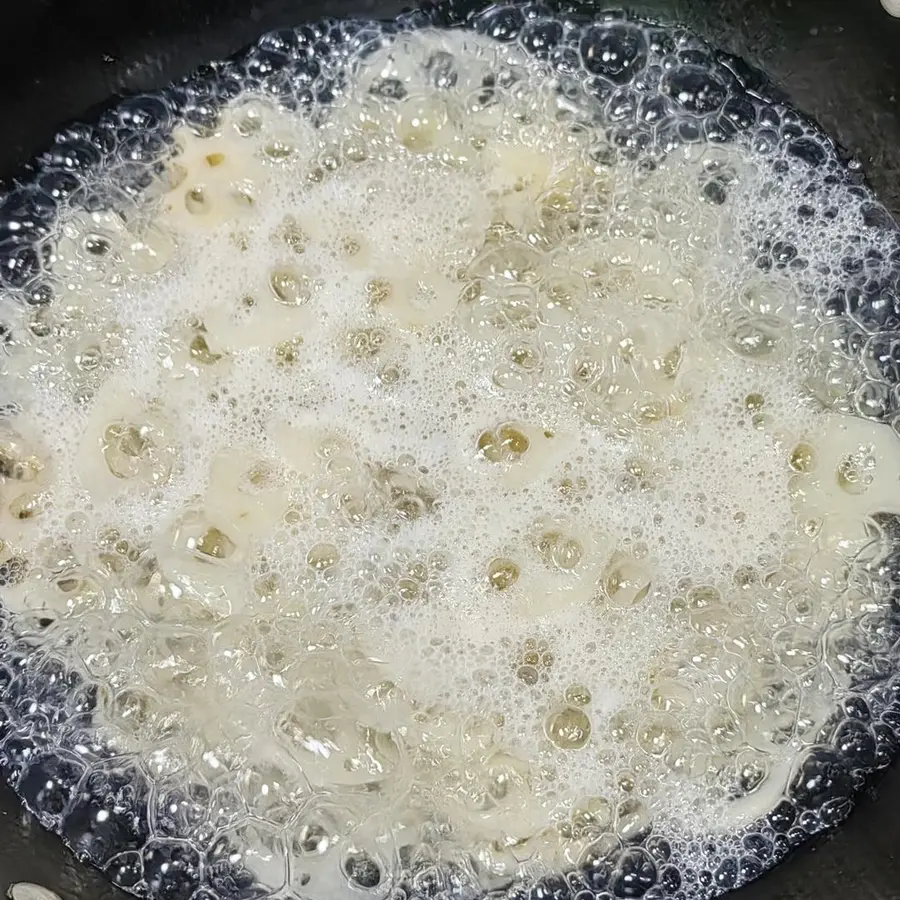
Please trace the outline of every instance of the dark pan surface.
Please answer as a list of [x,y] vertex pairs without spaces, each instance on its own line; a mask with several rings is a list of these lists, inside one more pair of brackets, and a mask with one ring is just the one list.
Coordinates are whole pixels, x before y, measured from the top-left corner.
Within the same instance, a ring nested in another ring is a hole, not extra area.
[[[71,0],[39,0],[4,11],[0,47],[0,72],[3,139],[0,143],[0,174],[9,175],[51,141],[56,126],[86,113],[112,96],[153,89],[207,61],[230,54],[266,30],[328,15],[388,18],[404,5],[394,0],[336,0],[328,1],[163,0],[148,4],[105,0],[84,4]],[[628,5],[639,13],[684,22],[715,44],[761,67],[788,93],[798,108],[812,115],[859,159],[885,204],[900,216],[900,20],[891,20],[874,0],[638,0]],[[900,767],[895,766],[858,806],[848,822],[836,834],[806,849],[752,886],[732,895],[738,900],[900,900]],[[66,900],[109,900],[123,897],[99,876],[76,863],[63,849],[61,842],[24,817],[16,796],[0,789],[0,893],[17,881],[32,881],[59,891]]]

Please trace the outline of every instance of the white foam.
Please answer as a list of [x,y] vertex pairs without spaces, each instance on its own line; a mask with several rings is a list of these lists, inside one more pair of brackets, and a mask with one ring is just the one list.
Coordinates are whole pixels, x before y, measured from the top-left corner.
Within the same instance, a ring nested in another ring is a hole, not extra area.
[[[542,82],[524,57],[510,60],[525,76],[516,92],[480,114],[466,110],[479,67],[444,96],[413,82],[400,109],[354,90],[320,130],[253,97],[234,103],[211,138],[179,130],[173,178],[161,191],[153,234],[174,240],[171,263],[154,275],[125,252],[112,260],[117,276],[100,294],[84,270],[83,233],[103,225],[114,247],[134,244],[108,224],[72,219],[59,262],[72,276],[69,322],[54,349],[30,337],[8,367],[26,401],[23,419],[48,464],[41,481],[54,506],[31,520],[2,520],[18,553],[36,561],[62,539],[74,544],[80,574],[98,565],[94,536],[109,529],[138,550],[89,597],[52,595],[53,567],[11,596],[76,619],[87,608],[143,618],[148,659],[171,660],[107,677],[151,686],[154,713],[134,727],[106,709],[111,730],[125,747],[151,744],[168,712],[179,718],[178,746],[217,749],[245,771],[275,771],[294,792],[324,786],[343,802],[365,804],[349,787],[376,781],[400,828],[445,819],[459,844],[483,843],[494,872],[512,872],[532,853],[552,868],[582,851],[565,822],[585,797],[607,797],[614,807],[638,795],[654,815],[710,830],[752,819],[783,789],[790,762],[817,735],[829,708],[815,697],[778,733],[775,718],[736,723],[737,738],[726,740],[708,724],[736,701],[729,681],[755,689],[785,669],[772,633],[793,621],[792,601],[805,590],[827,612],[841,608],[832,570],[847,568],[874,511],[900,512],[895,436],[888,427],[823,411],[811,398],[797,352],[817,323],[789,276],[760,273],[739,249],[749,222],[784,217],[803,187],[799,176],[774,190],[765,163],[746,150],[693,146],[677,150],[653,172],[592,162],[585,137],[548,118]],[[546,725],[575,683],[589,689],[590,738],[578,749],[555,747]],[[399,49],[362,67],[360,85],[404,58],[412,73],[437,45],[472,61],[471,36],[410,36]],[[724,800],[737,759],[751,749],[769,760],[770,779],[742,805]],[[701,172],[726,163],[738,174],[725,205],[711,209],[694,190]],[[835,474],[858,449],[871,447],[876,480],[847,492]],[[159,656],[162,629],[174,625],[201,635],[195,659]],[[135,427],[126,478],[109,472],[109,427]],[[101,348],[100,375],[87,377],[72,354],[86,343]],[[792,451],[803,441],[815,449],[817,469],[791,472]],[[547,559],[557,541],[576,541],[577,559],[566,569]],[[509,560],[514,582],[500,591],[487,577],[494,559]],[[251,709],[257,725],[238,739],[224,732]],[[798,234],[797,251],[812,259],[827,243]],[[793,589],[777,593],[769,587],[785,569],[797,574]],[[812,582],[802,571],[814,559],[833,575]],[[88,516],[77,540],[64,526],[75,511]],[[816,515],[830,524],[810,537],[801,526]],[[259,128],[243,137],[249,104],[255,104]],[[621,771],[635,772],[634,794],[623,793]],[[653,694],[691,699],[653,708]]]

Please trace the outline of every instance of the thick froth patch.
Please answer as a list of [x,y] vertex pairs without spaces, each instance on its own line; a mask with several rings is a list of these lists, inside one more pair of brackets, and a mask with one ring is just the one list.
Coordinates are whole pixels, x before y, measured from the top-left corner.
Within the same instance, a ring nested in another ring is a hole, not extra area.
[[93,130],[73,131],[5,206],[6,411],[0,432],[6,697],[0,718],[3,765],[40,819],[127,888],[155,896],[260,897],[286,888],[298,896],[472,895],[706,897],[753,878],[807,836],[842,819],[863,776],[897,750],[895,562],[900,495],[895,358],[897,231],[824,136],[767,92],[760,78],[684,33],[624,19],[569,23],[536,7],[498,6],[461,25],[442,7],[390,24],[331,23],[265,37],[248,55],[159,96],[124,104]]

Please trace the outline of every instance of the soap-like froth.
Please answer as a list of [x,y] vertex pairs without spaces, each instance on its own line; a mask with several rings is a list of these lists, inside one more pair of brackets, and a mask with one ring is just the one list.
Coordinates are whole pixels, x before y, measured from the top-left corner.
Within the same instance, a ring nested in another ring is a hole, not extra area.
[[[336,96],[310,117],[278,105],[248,82],[216,114],[189,107],[137,193],[131,168],[106,169],[62,211],[41,286],[11,285],[35,299],[50,285],[55,300],[10,309],[9,393],[20,411],[2,423],[4,603],[37,653],[62,660],[95,690],[71,684],[77,725],[148,772],[150,816],[109,847],[98,837],[87,790],[45,820],[127,886],[157,893],[162,861],[177,852],[184,891],[201,879],[223,898],[243,879],[316,897],[368,889],[454,877],[468,887],[501,888],[567,871],[593,891],[707,895],[754,876],[791,841],[840,818],[857,774],[883,762],[892,732],[874,720],[889,703],[892,518],[900,513],[889,337],[876,296],[897,246],[866,192],[840,179],[828,144],[786,109],[748,104],[720,68],[704,69],[700,44],[625,21],[587,27],[574,71],[554,21],[535,18],[517,46],[466,31],[405,33],[352,58]],[[520,14],[511,8],[476,19],[476,29],[501,39]],[[86,768],[83,730],[63,741],[73,773]],[[42,762],[19,785],[32,806],[41,806]],[[750,132],[726,145],[720,131],[741,113]],[[91,762],[101,785],[111,765]]]

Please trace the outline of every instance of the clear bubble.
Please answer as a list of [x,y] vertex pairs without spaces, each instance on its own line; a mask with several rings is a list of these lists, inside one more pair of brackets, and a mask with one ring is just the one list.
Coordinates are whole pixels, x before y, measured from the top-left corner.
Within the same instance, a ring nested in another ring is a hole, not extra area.
[[591,733],[591,720],[583,710],[573,706],[567,706],[550,716],[545,723],[545,731],[548,738],[553,744],[563,750],[578,750],[582,748],[588,743]]

